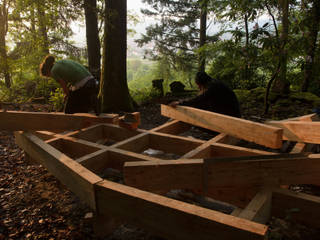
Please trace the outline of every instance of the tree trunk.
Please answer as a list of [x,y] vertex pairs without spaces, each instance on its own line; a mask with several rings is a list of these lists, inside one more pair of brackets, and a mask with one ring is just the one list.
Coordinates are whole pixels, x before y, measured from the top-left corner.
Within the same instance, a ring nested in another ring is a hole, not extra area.
[[47,29],[46,22],[47,24],[45,13],[44,7],[45,7],[44,3],[39,2],[41,1],[37,1],[37,10],[39,26],[39,33],[41,41],[41,49],[43,53],[44,57],[45,56],[49,54],[49,42],[48,38]]
[[317,37],[319,29],[320,19],[320,4],[319,0],[314,0],[311,12],[312,16],[311,17],[312,20],[310,25],[309,26],[309,33],[306,40],[307,41],[305,62],[304,69],[304,79],[302,84],[301,89],[302,92],[306,92],[309,88],[309,84],[313,81],[314,76],[313,72],[314,66],[314,61],[315,53],[317,45]]
[[[207,0],[204,0],[201,5],[200,24],[200,48],[204,46],[206,42],[206,37],[207,19]],[[200,52],[199,61],[199,71],[205,72],[205,68],[206,60],[205,53],[203,50]]]
[[289,86],[290,88],[290,84],[287,78],[287,51],[286,47],[288,39],[289,25],[289,21],[288,17],[289,13],[289,0],[281,0],[280,3],[281,3],[282,15],[282,29],[280,41],[281,43],[279,55],[280,69],[279,75],[278,76],[275,80],[272,90],[273,92],[281,94],[288,94],[290,91]]
[[245,19],[244,17],[245,25],[246,38],[246,42],[245,49],[246,49],[245,56],[245,67],[244,78],[245,80],[249,80],[250,79],[249,70],[249,36],[248,19],[248,14],[245,14]]
[[101,55],[100,51],[101,49],[99,35],[98,27],[97,10],[96,0],[84,0],[85,19],[86,25],[86,38],[87,42],[88,58],[89,70],[95,77],[95,78],[100,80],[101,68],[100,60],[101,62]]
[[100,92],[99,96],[102,106],[102,112],[134,111],[128,88],[126,76],[126,65],[127,43],[127,0],[105,0],[105,15],[104,40],[102,76],[100,84]]
[[2,73],[4,77],[6,87],[9,88],[11,87],[11,78],[9,68],[7,52],[6,45],[6,36],[8,29],[8,15],[7,2],[8,1],[4,0],[2,4],[1,6],[0,4],[0,73]]

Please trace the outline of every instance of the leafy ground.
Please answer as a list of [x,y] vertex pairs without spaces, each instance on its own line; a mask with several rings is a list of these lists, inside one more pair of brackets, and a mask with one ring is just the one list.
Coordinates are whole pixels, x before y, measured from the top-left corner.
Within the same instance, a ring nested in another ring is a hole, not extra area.
[[[24,152],[15,144],[12,132],[0,131],[0,240],[9,239],[95,239],[112,239],[116,240],[139,239],[152,240],[159,239],[145,231],[125,224],[121,226],[108,238],[100,238],[94,235],[92,227],[92,215],[91,210],[41,166],[28,164],[24,156]],[[295,224],[279,219],[271,219],[270,224],[271,239],[295,240],[310,239],[320,239],[318,230]],[[279,104],[272,107],[269,115],[262,116],[266,118],[283,118],[303,115],[309,113],[318,104],[317,100],[309,100],[293,98],[289,100],[278,100]],[[138,110],[141,114],[142,119],[141,128],[149,129],[165,122],[167,118],[160,116],[160,103],[169,101],[166,99],[158,99],[157,101],[141,106]],[[262,106],[261,95],[258,90],[248,94],[243,91],[240,97],[244,119],[261,119]],[[4,107],[10,110],[41,111],[49,111],[51,106],[35,104],[8,104]]]

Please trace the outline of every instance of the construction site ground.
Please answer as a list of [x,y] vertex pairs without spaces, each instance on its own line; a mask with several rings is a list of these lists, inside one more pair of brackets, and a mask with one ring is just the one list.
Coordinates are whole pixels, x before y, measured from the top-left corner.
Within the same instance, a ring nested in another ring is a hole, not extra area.
[[[89,208],[64,186],[44,168],[38,165],[32,165],[27,162],[24,156],[24,152],[15,144],[13,133],[6,131],[0,131],[0,240],[7,239],[110,239],[128,240],[126,239],[141,240],[162,239],[145,231],[123,223],[111,236],[102,238],[95,236],[92,224],[92,213]],[[289,240],[316,239],[320,239],[320,230],[307,227],[291,222],[286,219],[277,219],[273,218],[268,224],[270,227],[270,235],[269,239]],[[149,129],[161,125],[169,119],[160,115],[160,101],[142,105],[138,110],[141,115],[141,123],[140,128]],[[50,107],[47,105],[33,104],[7,104],[8,110],[35,111],[49,111]],[[251,108],[247,105],[243,108],[243,116],[247,119],[255,119],[260,113],[255,111],[260,108],[256,106]],[[320,197],[320,189],[314,186],[290,186],[295,190],[314,194]],[[290,112],[286,112],[287,107],[280,110],[282,116],[299,116],[305,114],[305,107],[302,114],[299,107],[294,114],[291,109]],[[206,139],[210,138],[210,134],[196,129],[192,131],[193,137]],[[309,106],[310,111],[314,106]]]

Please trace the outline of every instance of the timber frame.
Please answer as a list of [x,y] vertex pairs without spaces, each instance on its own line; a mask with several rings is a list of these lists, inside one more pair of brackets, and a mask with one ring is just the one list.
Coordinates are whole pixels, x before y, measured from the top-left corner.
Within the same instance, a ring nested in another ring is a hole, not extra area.
[[[109,115],[102,120],[96,117],[83,119],[74,114],[72,118],[74,125],[60,123],[71,117],[63,115],[56,117],[57,129],[51,124],[48,128],[39,118],[49,118],[43,115],[37,117],[31,113],[20,113],[0,112],[0,128],[14,130],[17,144],[23,149],[29,157],[42,165],[90,207],[102,221],[111,216],[115,224],[122,221],[150,230],[154,234],[168,238],[187,239],[266,239],[268,230],[266,223],[271,216],[284,217],[291,208],[300,209],[292,214],[291,218],[308,225],[319,227],[320,207],[320,197],[294,192],[279,186],[294,184],[318,184],[320,180],[320,155],[306,153],[309,145],[320,143],[316,135],[319,131],[314,131],[313,135],[302,135],[300,131],[295,132],[295,124],[299,123],[307,128],[320,126],[317,122],[313,122],[315,115],[309,115],[283,121],[274,121],[262,124],[187,107],[174,108],[162,105],[162,115],[175,119],[151,130],[138,129],[134,131],[119,127],[116,115]],[[229,214],[167,197],[168,191],[177,189],[186,190],[212,202],[218,201],[233,205],[233,210]],[[218,132],[217,136],[207,141],[180,136],[193,125],[206,128]],[[101,177],[100,172],[110,168],[123,173],[124,185]],[[39,126],[16,121],[17,126],[12,125],[4,116],[10,118],[12,114],[17,114],[25,119],[29,117],[37,122],[42,122]],[[268,150],[261,150],[237,146],[239,139],[245,140],[264,146]],[[161,156],[149,156],[143,153],[149,149],[155,149],[171,155],[174,159],[165,159]],[[281,154],[288,140],[297,141],[290,153]]]

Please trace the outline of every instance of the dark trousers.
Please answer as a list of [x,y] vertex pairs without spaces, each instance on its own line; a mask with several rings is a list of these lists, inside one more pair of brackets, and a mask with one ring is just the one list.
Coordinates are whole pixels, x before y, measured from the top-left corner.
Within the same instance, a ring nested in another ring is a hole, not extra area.
[[87,113],[91,111],[93,111],[98,115],[99,111],[98,106],[98,101],[97,97],[98,93],[98,86],[95,79],[90,79],[84,86],[79,89],[74,91],[70,91],[68,98],[66,102],[64,112],[68,114],[79,113]]

